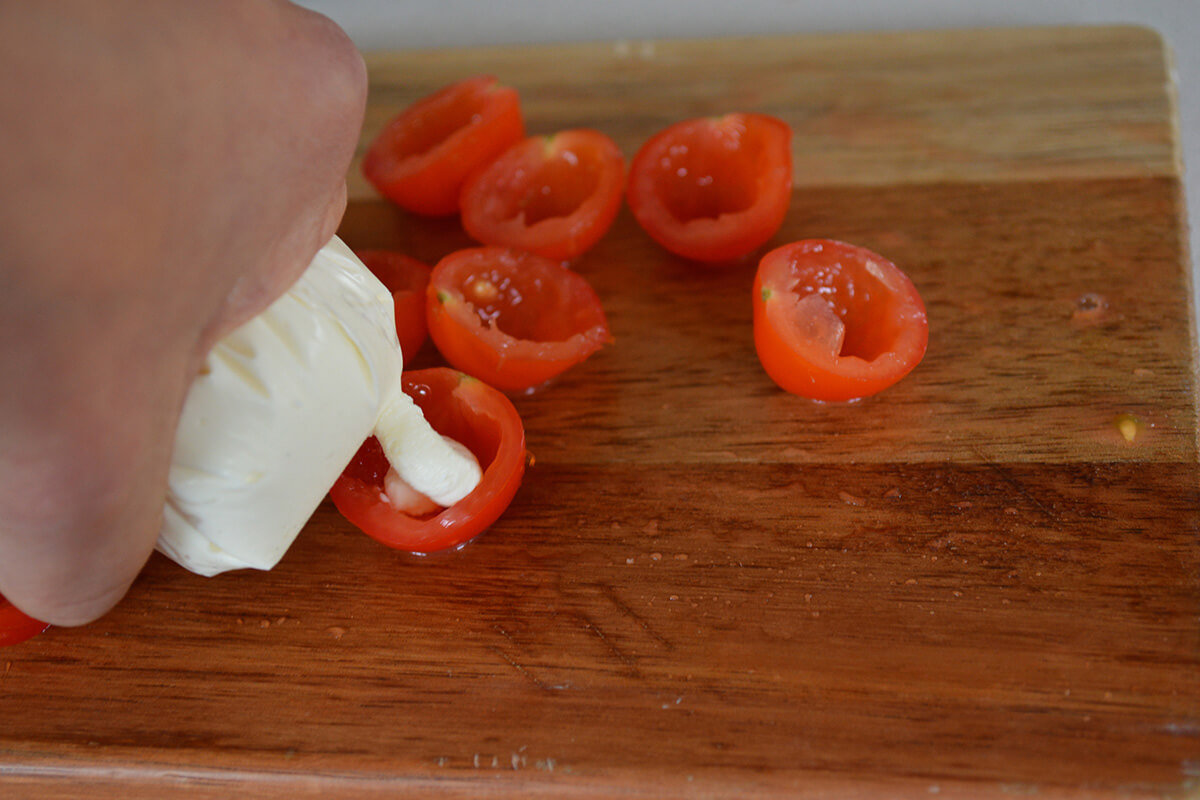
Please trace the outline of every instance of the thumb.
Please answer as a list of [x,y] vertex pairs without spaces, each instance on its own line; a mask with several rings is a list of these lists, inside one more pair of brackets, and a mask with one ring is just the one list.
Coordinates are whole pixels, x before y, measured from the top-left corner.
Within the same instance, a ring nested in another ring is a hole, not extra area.
[[104,359],[109,371],[102,379],[84,380],[77,374],[74,394],[65,398],[53,391],[40,394],[49,414],[25,413],[22,425],[5,428],[0,456],[0,594],[28,615],[52,624],[68,626],[90,622],[112,609],[126,593],[153,550],[160,529],[171,452],[182,400],[190,383],[187,358],[159,361],[128,354]]
[[244,274],[240,276],[199,339],[197,352],[202,357],[215,343],[241,325],[261,313],[292,286],[310,264],[316,254],[337,232],[347,206],[347,188],[344,181],[339,183],[328,197],[305,211],[274,244],[266,258]]

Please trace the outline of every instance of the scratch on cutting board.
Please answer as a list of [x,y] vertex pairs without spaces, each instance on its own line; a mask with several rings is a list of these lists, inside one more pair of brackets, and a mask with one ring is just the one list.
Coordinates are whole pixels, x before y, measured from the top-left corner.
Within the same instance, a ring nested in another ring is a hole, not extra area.
[[1063,524],[1057,513],[1043,503],[1025,487],[1023,483],[1016,478],[1007,470],[986,455],[978,446],[972,445],[971,449],[980,460],[999,477],[1038,509],[1043,515],[1056,524]]
[[644,618],[626,604],[617,596],[613,587],[607,584],[600,584],[599,588],[605,596],[618,610],[636,623],[643,631],[667,650],[674,650],[671,642],[656,631],[652,627]]
[[[542,680],[501,648],[496,646],[488,647],[526,680],[540,690],[550,693],[561,691],[569,688],[569,684],[550,684]],[[511,644],[516,646],[516,642],[509,632],[499,625],[491,626]]]
[[638,672],[636,659],[626,653],[619,647],[605,634],[603,630],[584,614],[578,612],[575,617],[587,631],[597,637],[620,662],[630,668],[634,673]]
[[500,648],[494,646],[489,648],[498,655],[516,671],[520,675],[540,690],[551,693],[569,688],[567,684],[555,685],[548,684],[541,680],[522,665],[511,657]]

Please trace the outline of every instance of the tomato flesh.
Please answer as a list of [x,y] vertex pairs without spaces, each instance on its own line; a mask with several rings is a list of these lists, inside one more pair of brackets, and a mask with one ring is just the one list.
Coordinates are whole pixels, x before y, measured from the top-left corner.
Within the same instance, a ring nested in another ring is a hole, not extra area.
[[500,85],[493,76],[476,76],[453,84],[415,102],[387,124],[372,142],[363,159],[362,169],[365,177],[382,195],[406,210],[429,216],[446,216],[458,213],[460,193],[465,179],[524,137],[525,133],[518,93],[514,89]]
[[460,200],[463,226],[470,236],[486,244],[501,245],[529,251],[554,260],[571,260],[595,245],[610,228],[620,208],[625,184],[624,156],[612,139],[596,130],[574,129],[547,136],[531,137],[514,146],[466,181]]
[[779,386],[792,393],[821,401],[848,401],[870,396],[898,382],[922,361],[928,342],[928,324],[924,304],[913,282],[890,261],[866,249],[831,240],[801,240],[770,251],[761,259],[754,286],[754,334],[757,353],[766,372]]
[[526,458],[524,428],[518,413],[506,395],[461,372],[443,367],[404,372],[403,389],[417,404],[434,430],[465,445],[475,456],[484,472],[479,484],[468,496],[454,505],[426,516],[412,516],[400,511],[383,499],[384,481],[389,465],[376,438],[368,438],[330,491],[331,500],[346,519],[373,538],[393,548],[425,554],[463,545],[491,526],[508,508],[523,478]]
[[427,294],[427,316],[432,340],[450,364],[505,392],[518,392],[537,387],[589,357],[612,339],[599,297],[583,277],[559,263],[531,253],[495,246],[459,250],[443,258],[434,268]]
[[402,253],[382,250],[356,251],[356,255],[393,295],[396,329],[403,356],[406,362],[415,356],[428,337],[425,307],[425,296],[431,273],[431,267]]
[[50,627],[48,623],[37,620],[25,614],[17,608],[2,595],[0,595],[0,646],[14,645],[25,641],[43,632]]
[[784,121],[762,114],[729,114],[721,117],[686,120],[659,132],[641,147],[631,163],[627,196],[630,207],[640,226],[665,249],[689,259],[707,262],[733,261],[745,256],[767,242],[781,227],[790,203],[792,182],[791,129]]

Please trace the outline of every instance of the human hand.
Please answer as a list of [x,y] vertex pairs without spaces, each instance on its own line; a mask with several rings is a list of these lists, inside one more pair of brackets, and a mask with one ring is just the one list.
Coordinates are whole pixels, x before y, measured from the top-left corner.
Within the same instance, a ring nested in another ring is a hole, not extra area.
[[29,3],[0,0],[0,194],[0,554],[0,592],[28,614],[59,625],[85,624],[106,612],[123,596],[154,547],[161,520],[175,427],[191,381],[213,343],[281,295],[334,233],[345,207],[345,174],[358,139],[366,95],[365,67],[351,43],[330,20],[280,0],[189,0]]

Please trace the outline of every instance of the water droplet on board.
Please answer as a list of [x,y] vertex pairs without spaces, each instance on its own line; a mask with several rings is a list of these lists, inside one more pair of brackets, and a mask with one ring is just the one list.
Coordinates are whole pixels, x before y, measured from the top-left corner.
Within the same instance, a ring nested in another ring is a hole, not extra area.
[[843,490],[838,492],[838,496],[845,504],[856,506],[861,506],[865,505],[865,501],[860,497],[854,495],[846,491]]
[[346,629],[338,626],[331,626],[324,631],[336,640],[340,640],[346,633]]
[[1071,316],[1072,321],[1084,323],[1094,323],[1103,317],[1108,308],[1108,302],[1105,297],[1096,293],[1089,292],[1081,295],[1076,299]]

